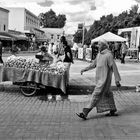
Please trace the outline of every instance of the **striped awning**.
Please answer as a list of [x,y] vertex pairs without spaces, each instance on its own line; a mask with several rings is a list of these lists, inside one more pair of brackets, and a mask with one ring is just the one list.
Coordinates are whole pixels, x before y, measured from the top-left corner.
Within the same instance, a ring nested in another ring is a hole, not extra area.
[[0,36],[0,40],[12,40],[12,38],[7,36],[1,35]]
[[25,36],[21,34],[17,35],[19,34],[14,34],[7,32],[0,32],[1,37],[2,36],[5,36],[11,38],[11,40],[27,40],[29,39]]

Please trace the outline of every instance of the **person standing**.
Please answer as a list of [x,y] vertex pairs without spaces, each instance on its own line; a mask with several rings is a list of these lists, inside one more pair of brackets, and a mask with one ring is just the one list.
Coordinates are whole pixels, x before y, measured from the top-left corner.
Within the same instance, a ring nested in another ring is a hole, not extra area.
[[74,58],[76,58],[77,60],[78,56],[78,44],[76,43],[74,43],[73,46],[72,50],[73,49]]
[[[64,53],[64,57],[63,62],[67,64],[67,84],[69,84],[69,75],[71,74],[69,74],[71,63],[73,63],[73,57],[71,48],[68,44],[66,39],[65,36],[61,36],[60,40],[61,46],[62,48],[63,46]],[[65,99],[68,99],[68,94],[67,93],[61,98]]]
[[114,59],[118,59],[118,43],[116,41],[114,44]]
[[126,42],[123,42],[121,46],[121,56],[122,54],[121,59],[121,63],[125,64],[125,57],[127,53],[128,49],[127,44],[126,46]]
[[96,57],[98,53],[98,49],[97,44],[93,43],[91,46],[92,50],[92,59],[93,61]]
[[3,63],[2,54],[2,42],[0,40],[0,63]]
[[97,113],[103,113],[101,112],[111,111],[107,114],[105,115],[110,116],[115,116],[117,115],[116,112],[117,111],[114,100],[113,93],[110,89],[111,87],[112,73],[114,72],[116,86],[119,87],[121,86],[120,82],[121,78],[111,52],[108,48],[108,44],[106,40],[101,40],[98,42],[98,46],[99,52],[96,58],[92,63],[92,64],[85,68],[81,70],[81,74],[96,67],[96,78],[95,76],[96,85],[93,93],[92,94],[91,100],[89,104],[85,109],[84,107],[81,113],[76,113],[78,117],[82,118],[82,119],[86,120],[88,114],[95,106],[97,109]]
[[138,60],[140,60],[140,43],[138,46]]

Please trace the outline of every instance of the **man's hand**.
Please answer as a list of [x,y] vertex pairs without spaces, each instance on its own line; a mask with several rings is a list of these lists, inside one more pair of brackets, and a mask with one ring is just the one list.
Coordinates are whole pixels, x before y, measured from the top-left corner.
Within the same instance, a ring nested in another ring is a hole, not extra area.
[[116,81],[116,85],[119,89],[121,86],[121,85],[119,81]]
[[81,75],[82,75],[84,71],[85,73],[85,70],[81,70]]

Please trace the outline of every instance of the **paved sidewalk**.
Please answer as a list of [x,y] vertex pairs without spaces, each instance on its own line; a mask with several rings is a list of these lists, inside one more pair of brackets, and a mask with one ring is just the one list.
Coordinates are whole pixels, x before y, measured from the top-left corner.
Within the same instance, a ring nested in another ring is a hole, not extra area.
[[[71,85],[68,91],[72,94],[76,93],[80,95],[70,95],[69,97],[70,101],[61,101],[59,96],[57,96],[57,101],[51,102],[46,100],[46,96],[42,95],[31,97],[25,97],[19,92],[19,87],[11,84],[11,82],[1,83],[0,86],[0,140],[37,140],[140,140],[140,92],[135,92],[135,85],[140,83],[140,67],[139,63],[131,64],[127,62],[124,66],[118,62],[117,63],[122,79],[123,90],[119,91],[115,89],[114,94],[119,116],[115,117],[105,117],[104,114],[97,114],[95,108],[89,115],[87,121],[83,121],[76,116],[75,113],[81,111],[86,105],[89,101],[91,95],[90,94],[94,87],[95,70],[84,73],[84,75],[80,76],[80,70],[86,66],[90,64],[86,62],[76,61],[71,67],[70,83]],[[115,84],[113,79],[112,84],[113,88]]]
[[130,91],[115,91],[114,94],[119,116],[115,117],[105,117],[104,114],[97,114],[95,109],[90,113],[86,121],[82,120],[75,115],[75,113],[80,111],[89,101],[91,95],[80,95],[70,96],[68,101],[63,101],[59,100],[52,102],[41,100],[38,96],[34,97],[23,97],[20,93],[16,92],[17,93],[0,92],[0,140],[140,140],[140,94],[132,90]]

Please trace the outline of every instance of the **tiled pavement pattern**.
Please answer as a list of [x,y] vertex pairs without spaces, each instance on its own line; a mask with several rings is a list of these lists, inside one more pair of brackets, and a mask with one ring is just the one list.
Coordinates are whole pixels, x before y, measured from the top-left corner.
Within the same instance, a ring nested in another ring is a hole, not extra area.
[[[76,116],[75,113],[81,111],[84,106],[89,102],[90,95],[74,95],[69,97],[71,101],[63,101],[59,100],[55,102],[51,102],[43,100],[40,100],[39,96],[29,97],[25,97],[20,93],[18,87],[11,86],[11,84],[6,84],[6,86],[3,82],[0,86],[0,140],[20,140],[24,139],[31,140],[70,140],[140,140],[140,92],[135,92],[133,87],[131,90],[114,91],[114,93],[119,115],[118,117],[104,117],[104,114],[97,114],[95,109],[90,113],[87,121],[83,121]],[[94,84],[95,70],[87,72],[81,76],[80,74],[80,70],[87,65],[89,65],[88,63],[80,61],[76,61],[71,67],[70,75],[71,74],[70,80],[70,84],[76,86],[69,89],[70,93],[75,93],[77,90],[77,94],[87,94],[91,93]],[[135,85],[140,83],[140,67],[139,63],[127,63],[123,65],[118,62],[117,63],[122,79],[121,84],[124,86],[131,86],[135,87]],[[114,86],[114,80],[112,84]],[[79,90],[80,87],[83,90]],[[46,97],[42,95],[42,97]]]
[[95,109],[91,111],[88,117],[88,120],[84,121],[78,118],[75,113],[80,111],[89,101],[91,95],[79,95],[69,96],[69,101],[67,100],[63,101],[59,100],[52,102],[40,100],[39,96],[29,97],[25,97],[17,92],[0,92],[0,140],[45,140],[140,140],[140,93],[133,90],[124,90],[122,91],[114,91],[115,99],[118,110],[119,116],[115,117],[105,117],[104,114],[97,114]]

